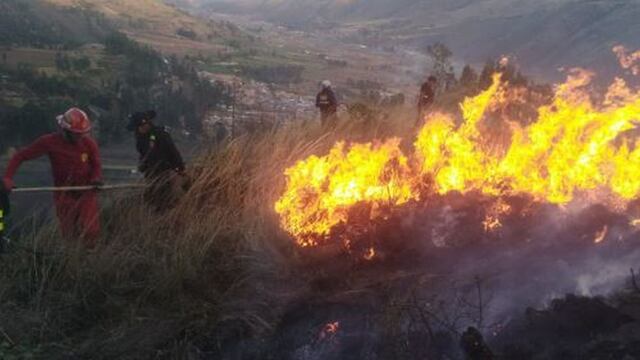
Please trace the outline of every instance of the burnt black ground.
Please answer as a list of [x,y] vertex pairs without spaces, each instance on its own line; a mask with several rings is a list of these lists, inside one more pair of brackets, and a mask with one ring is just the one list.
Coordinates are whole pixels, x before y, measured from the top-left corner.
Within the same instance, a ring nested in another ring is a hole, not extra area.
[[[506,216],[499,231],[488,233],[482,230],[481,222],[490,199],[457,196],[421,206],[408,207],[406,212],[378,222],[371,233],[362,235],[365,248],[373,242],[378,251],[373,261],[363,260],[356,244],[350,254],[336,244],[301,251],[299,266],[288,279],[278,279],[274,283],[292,296],[281,298],[279,321],[271,333],[257,337],[245,331],[237,331],[226,337],[224,330],[213,335],[217,345],[205,347],[206,359],[463,359],[459,344],[460,333],[470,325],[479,326],[499,359],[612,359],[637,358],[637,337],[620,335],[640,329],[640,298],[637,294],[621,292],[628,284],[629,270],[640,266],[640,238],[628,215],[612,212],[598,205],[576,210],[564,210],[554,206],[528,203],[522,199],[508,199],[517,212]],[[321,335],[325,325],[339,322],[338,332],[329,337]],[[607,232],[601,243],[593,241],[606,225]],[[434,237],[444,237],[445,244],[434,245]]]

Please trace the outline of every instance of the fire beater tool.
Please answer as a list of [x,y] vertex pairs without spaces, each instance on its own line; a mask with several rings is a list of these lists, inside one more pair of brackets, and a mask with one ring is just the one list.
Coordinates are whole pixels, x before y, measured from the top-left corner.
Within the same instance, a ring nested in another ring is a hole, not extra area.
[[[40,187],[14,188],[11,192],[20,193],[31,193],[54,192],[85,191],[91,191],[95,190],[104,191],[116,190],[139,189],[143,189],[147,187],[147,185],[138,183],[131,183],[129,184],[95,185],[85,186],[74,186],[52,187]],[[9,239],[6,235],[6,231],[8,230],[7,221],[10,214],[11,206],[10,199],[8,193],[4,191],[0,191],[0,254],[6,251],[6,248],[9,243]]]

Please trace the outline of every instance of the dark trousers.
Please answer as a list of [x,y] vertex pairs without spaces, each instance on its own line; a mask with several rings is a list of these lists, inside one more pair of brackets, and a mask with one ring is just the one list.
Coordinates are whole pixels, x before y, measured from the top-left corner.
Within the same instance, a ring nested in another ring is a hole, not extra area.
[[332,129],[336,127],[338,122],[337,112],[330,111],[332,112],[321,112],[321,124],[322,128],[328,129]]
[[163,171],[163,172],[147,175],[146,179],[149,186],[145,191],[143,196],[146,203],[159,212],[163,212],[172,209],[176,204],[180,197],[187,191],[190,186],[190,180],[186,175],[180,174],[172,170]]

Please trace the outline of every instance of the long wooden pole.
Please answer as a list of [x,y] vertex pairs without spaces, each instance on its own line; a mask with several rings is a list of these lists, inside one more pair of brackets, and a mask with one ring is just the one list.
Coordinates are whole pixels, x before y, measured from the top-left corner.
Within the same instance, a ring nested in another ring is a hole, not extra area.
[[92,186],[94,185],[86,186],[77,186],[55,187],[42,187],[20,188],[16,188],[12,190],[12,192],[19,193],[49,192],[57,192],[76,191],[107,190],[141,189],[148,186],[144,184],[137,183],[135,184],[116,184],[112,185]]

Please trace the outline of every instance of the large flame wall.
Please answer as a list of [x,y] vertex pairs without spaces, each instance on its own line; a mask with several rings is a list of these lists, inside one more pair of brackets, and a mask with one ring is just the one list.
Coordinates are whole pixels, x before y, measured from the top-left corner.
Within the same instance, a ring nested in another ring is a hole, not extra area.
[[640,92],[628,87],[622,79],[616,79],[605,94],[596,102],[587,90],[594,75],[586,70],[573,69],[564,84],[556,86],[553,102],[539,108],[537,119],[527,126],[523,126],[515,119],[507,119],[502,125],[509,127],[510,140],[498,146],[481,131],[480,123],[490,110],[513,100],[515,92],[496,74],[490,87],[475,97],[465,99],[460,106],[462,123],[456,126],[456,115],[435,112],[428,116],[414,143],[415,153],[407,155],[400,149],[400,139],[394,139],[347,146],[344,142],[336,144],[326,157],[311,156],[286,170],[287,188],[275,206],[284,229],[294,236],[300,246],[315,246],[337,225],[346,221],[349,209],[359,203],[368,202],[373,208],[384,205],[398,206],[425,197],[425,178],[431,182],[430,190],[438,193],[479,191],[488,195],[527,194],[537,200],[558,204],[570,203],[577,195],[604,194],[614,202],[627,201],[638,197],[640,190],[640,145],[624,133],[635,128],[640,117]]

